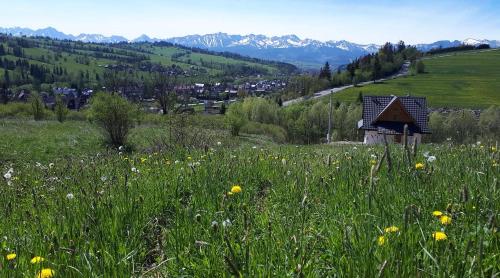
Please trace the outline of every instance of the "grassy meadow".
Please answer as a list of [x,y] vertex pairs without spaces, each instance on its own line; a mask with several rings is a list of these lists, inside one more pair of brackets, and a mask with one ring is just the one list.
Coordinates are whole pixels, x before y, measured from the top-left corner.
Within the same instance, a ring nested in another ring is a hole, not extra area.
[[92,125],[84,122],[37,122],[18,120],[1,120],[0,125],[0,187],[2,191],[0,198],[0,271],[2,277],[32,277],[42,269],[51,269],[57,277],[172,277],[227,277],[232,276],[257,277],[333,277],[337,276],[360,277],[491,277],[499,274],[500,250],[498,229],[499,209],[499,151],[489,144],[461,145],[421,145],[408,164],[400,146],[391,146],[392,167],[390,172],[384,159],[379,171],[373,170],[382,158],[383,148],[357,145],[317,146],[278,145],[251,138],[229,138],[221,131],[202,148],[160,146],[154,138],[165,136],[167,128],[161,123],[144,125],[134,130],[129,141],[132,146],[120,151],[102,145],[101,133]]
[[491,105],[500,105],[500,78],[500,66],[500,49],[485,51],[473,51],[452,53],[424,58],[425,69],[426,73],[400,78],[366,86],[351,88],[335,94],[334,98],[340,101],[355,101],[360,91],[364,95],[400,95],[425,96],[430,107],[477,108],[485,108]]

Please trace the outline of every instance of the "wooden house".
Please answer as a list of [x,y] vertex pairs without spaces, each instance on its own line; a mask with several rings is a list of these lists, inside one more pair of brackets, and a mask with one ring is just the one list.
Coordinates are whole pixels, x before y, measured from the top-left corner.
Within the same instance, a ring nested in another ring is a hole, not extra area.
[[364,144],[375,144],[384,142],[384,134],[386,134],[387,141],[391,143],[401,143],[404,132],[404,126],[408,124],[408,141],[420,143],[423,134],[429,134],[430,130],[428,127],[428,117],[426,99],[423,97],[416,97],[408,96],[404,97],[390,96],[363,96],[363,107],[362,118],[358,123],[358,128],[364,131]]

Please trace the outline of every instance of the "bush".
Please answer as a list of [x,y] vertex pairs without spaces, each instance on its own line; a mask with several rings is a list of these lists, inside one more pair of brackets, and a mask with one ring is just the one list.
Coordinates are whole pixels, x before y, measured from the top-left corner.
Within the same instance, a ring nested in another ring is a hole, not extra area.
[[0,104],[0,118],[4,118],[23,117],[30,117],[32,116],[32,112],[31,105],[27,103],[13,102],[11,102],[7,104]]
[[97,123],[101,127],[108,137],[109,143],[115,146],[120,146],[125,144],[130,128],[133,126],[135,107],[124,98],[120,96],[103,93],[99,93],[91,99],[90,118]]
[[36,93],[32,93],[29,99],[29,102],[31,106],[31,109],[32,115],[35,121],[38,121],[43,119],[45,113],[44,112],[45,109],[43,101],[41,97],[38,93],[34,92]]
[[282,127],[270,124],[264,124],[256,122],[249,122],[241,128],[241,131],[245,133],[262,135],[270,137],[277,143],[282,143],[286,142],[287,137],[287,133],[286,132]]
[[69,111],[68,110],[65,104],[62,100],[60,96],[58,96],[57,95],[54,109],[56,116],[57,120],[62,123],[63,122],[66,120],[66,117]]
[[244,112],[242,103],[235,103],[231,105],[230,105],[228,110],[225,116],[226,116],[226,120],[230,127],[231,133],[234,136],[238,136],[241,129],[247,122],[248,121],[247,116]]

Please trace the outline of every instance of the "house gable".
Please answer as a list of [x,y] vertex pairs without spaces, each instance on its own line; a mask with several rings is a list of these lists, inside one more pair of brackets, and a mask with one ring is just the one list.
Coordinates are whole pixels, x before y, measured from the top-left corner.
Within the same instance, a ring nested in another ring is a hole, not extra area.
[[406,109],[402,103],[399,98],[395,97],[393,99],[384,109],[373,121],[374,124],[378,122],[397,122],[410,124],[411,123],[415,123],[415,119],[408,113]]

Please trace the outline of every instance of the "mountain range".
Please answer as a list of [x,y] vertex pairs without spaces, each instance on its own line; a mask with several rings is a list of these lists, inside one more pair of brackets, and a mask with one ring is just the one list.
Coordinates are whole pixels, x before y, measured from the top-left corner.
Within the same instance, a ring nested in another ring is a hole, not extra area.
[[[304,68],[317,68],[327,61],[334,67],[343,65],[363,55],[376,52],[380,46],[376,44],[359,44],[343,40],[322,42],[317,40],[307,39],[301,39],[295,35],[276,36],[270,37],[263,35],[231,35],[224,33],[218,33],[203,35],[193,35],[165,39],[151,38],[145,34],[135,39],[129,40],[122,36],[104,36],[100,34],[81,34],[76,36],[61,32],[51,27],[35,30],[27,28],[14,27],[12,28],[0,28],[0,33],[10,34],[14,36],[41,36],[55,39],[99,43],[109,43],[128,42],[132,43],[164,41],[189,47],[193,47],[223,52],[231,52],[246,56],[269,60],[288,62]],[[500,47],[500,41],[494,40],[465,39],[467,40],[443,40],[428,44],[417,44],[416,46],[419,50],[426,51],[437,48],[458,46],[464,44],[471,45],[488,44],[493,48]]]

